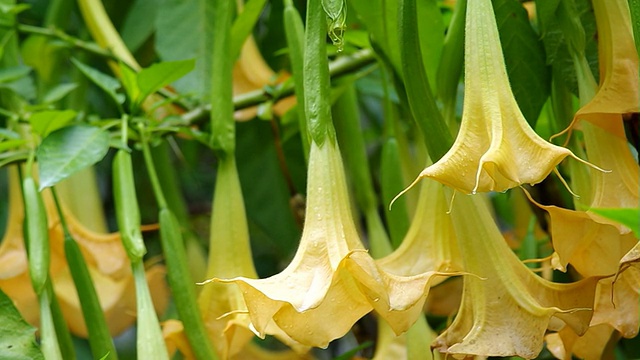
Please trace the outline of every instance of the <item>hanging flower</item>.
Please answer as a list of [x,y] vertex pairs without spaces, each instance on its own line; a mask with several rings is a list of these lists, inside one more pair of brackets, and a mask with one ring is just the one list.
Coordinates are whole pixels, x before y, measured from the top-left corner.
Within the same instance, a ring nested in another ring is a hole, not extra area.
[[[119,234],[108,234],[94,233],[80,224],[70,212],[64,211],[69,231],[80,247],[92,277],[111,334],[115,336],[135,323],[136,310],[134,284],[129,262],[121,242]],[[10,199],[8,225],[0,247],[0,287],[12,299],[23,316],[29,323],[36,324],[39,320],[38,302],[30,284],[22,230],[22,225],[24,216],[17,177],[17,172],[14,167],[10,172],[9,189]],[[80,337],[88,336],[74,284],[67,265],[63,247],[64,235],[55,206],[49,192],[43,192],[43,198],[47,212],[52,259],[50,272],[54,289],[64,316],[71,332]],[[165,274],[163,266],[152,266],[147,271],[147,278],[157,310],[161,312],[167,307],[168,291],[164,278]]]
[[[578,127],[582,130],[587,154],[591,162],[607,165],[611,173],[591,171],[581,199],[577,203],[577,211],[536,204],[549,213],[551,220],[551,233],[555,251],[553,263],[557,269],[564,270],[569,263],[584,276],[611,275],[623,271],[630,265],[639,262],[638,240],[630,229],[596,214],[591,208],[637,208],[640,203],[640,168],[636,162],[627,142],[623,124],[622,113],[639,111],[638,100],[638,58],[634,45],[628,3],[622,0],[607,1],[597,0],[593,2],[599,37],[600,85],[594,97],[578,111],[570,128]],[[631,273],[618,274],[615,278],[601,280],[592,325],[607,324],[621,332],[626,338],[637,335],[638,317],[628,315],[637,313],[637,302],[640,297],[640,287],[634,279],[637,275],[635,270]]]
[[343,259],[353,251],[364,251],[353,220],[349,203],[343,166],[337,146],[328,140],[322,147],[312,142],[309,160],[306,219],[299,247],[291,263],[280,273],[265,279],[242,277],[213,281],[236,283],[243,295],[253,327],[260,336],[267,334],[269,325],[274,323],[295,340],[305,345],[325,348],[331,340],[341,337],[350,330],[354,323],[373,308],[343,264]]
[[421,314],[430,288],[445,280],[447,275],[460,275],[463,268],[450,217],[446,214],[448,205],[444,193],[444,186],[434,181],[428,181],[423,184],[418,202],[417,209],[410,228],[399,248],[392,253],[380,259],[374,260],[365,252],[352,252],[347,261],[347,267],[356,279],[362,291],[375,300],[372,304],[376,313],[388,323],[397,335],[406,332]]
[[503,191],[526,183],[535,185],[547,177],[564,158],[569,156],[584,163],[568,149],[554,145],[544,140],[533,131],[526,121],[519,108],[510,87],[491,1],[487,0],[469,1],[467,10],[465,44],[465,94],[462,119],[459,133],[451,149],[438,161],[421,172],[417,180],[427,177],[434,179],[466,194],[491,191]]
[[[211,226],[209,264],[207,272],[207,278],[217,277],[224,278],[239,276],[250,278],[257,278],[251,253],[248,228],[242,194],[234,157],[228,157],[220,160],[216,183]],[[243,296],[239,288],[217,283],[211,283],[203,287],[198,300],[209,335],[219,354],[226,359],[234,356],[242,352],[255,335],[251,327],[251,322]],[[274,324],[270,324],[266,330],[267,334],[273,335],[302,354],[309,349],[295,342]]]
[[455,357],[464,355],[536,357],[542,348],[544,335],[547,328],[559,328],[563,322],[582,335],[587,329],[591,316],[597,277],[570,284],[558,284],[549,282],[531,272],[508,247],[493,220],[483,198],[475,196],[457,196],[453,202],[452,219],[466,271],[476,276],[464,276],[463,298],[459,312],[451,326],[436,339],[432,347],[443,353],[451,354]]
[[605,163],[612,170],[609,174],[591,170],[590,177],[591,192],[582,196],[589,201],[583,205],[586,210],[576,211],[550,206],[537,205],[548,212],[551,218],[551,233],[556,256],[554,262],[555,267],[565,272],[568,262],[584,276],[605,275],[612,275],[618,270],[620,260],[637,242],[631,230],[590,211],[591,208],[636,208],[640,202],[639,192],[640,186],[640,170],[633,157],[626,140],[621,115],[604,115],[592,120],[600,124],[606,124],[608,131],[604,131],[591,121],[581,124],[588,156],[591,161]]

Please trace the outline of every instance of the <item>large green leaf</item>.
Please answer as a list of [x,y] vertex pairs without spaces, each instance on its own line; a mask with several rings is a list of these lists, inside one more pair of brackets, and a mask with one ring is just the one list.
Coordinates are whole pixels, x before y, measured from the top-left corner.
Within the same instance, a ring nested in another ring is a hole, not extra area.
[[527,13],[519,1],[515,0],[493,0],[494,10],[498,26],[508,74],[513,92],[521,111],[529,123],[534,126],[540,112],[550,93],[550,68],[546,65],[544,47],[530,24]]
[[355,10],[359,18],[364,24],[371,35],[372,39],[385,54],[396,73],[401,74],[400,63],[400,56],[398,36],[398,10],[396,1],[368,0],[350,0],[350,4]]
[[[567,46],[567,35],[574,42],[585,41],[585,55],[595,78],[598,79],[598,49],[595,17],[590,0],[535,0],[538,22],[541,32],[541,38],[546,52],[546,63],[557,69],[561,81],[566,84],[573,94],[578,95],[577,77],[573,62]],[[570,24],[577,24],[582,27],[584,34],[580,31],[571,30]],[[571,11],[567,13],[560,1],[568,1]]]
[[123,40],[128,49],[133,52],[136,52],[153,33],[155,30],[155,20],[158,9],[158,5],[156,0],[136,0],[133,1],[125,18],[120,32]]
[[40,179],[40,189],[52,186],[79,171],[100,161],[106,154],[109,148],[109,136],[108,132],[96,127],[85,125],[73,125],[53,132],[43,140],[37,150],[38,167]]
[[211,81],[211,47],[212,43],[211,26],[215,18],[212,8],[212,1],[202,0],[160,0],[157,8],[155,44],[157,53],[163,61],[181,60],[194,58],[198,59],[195,66],[195,70],[177,81],[174,85],[177,90],[182,93],[190,93],[204,101],[209,101]]
[[123,104],[125,100],[125,96],[116,92],[121,87],[120,82],[116,79],[95,69],[88,66],[73,58],[71,60],[77,68],[95,84],[108,94],[119,107]]
[[[268,122],[258,121],[238,123],[236,151],[238,167],[251,235],[253,253],[256,259],[257,270],[261,276],[271,275],[279,270],[276,266],[287,259],[297,246],[300,235],[300,229],[296,224],[291,206],[291,195],[287,188],[287,182],[283,176],[271,134],[271,126]],[[295,171],[300,165],[304,168],[304,160],[299,141],[290,141],[286,146],[294,144],[299,147],[294,151],[287,152],[287,165],[294,183],[298,183]],[[304,185],[299,185],[298,192],[304,192]]]
[[35,335],[36,329],[30,325],[23,319],[11,300],[1,289],[0,291],[0,360],[34,360],[43,359],[43,356],[36,342]]

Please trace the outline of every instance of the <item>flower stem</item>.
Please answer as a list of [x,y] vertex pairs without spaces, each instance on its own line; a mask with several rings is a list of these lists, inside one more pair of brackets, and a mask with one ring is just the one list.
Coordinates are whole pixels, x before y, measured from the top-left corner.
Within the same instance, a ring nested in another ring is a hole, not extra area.
[[89,342],[93,357],[97,359],[118,359],[117,354],[113,344],[103,311],[85,260],[77,243],[73,238],[69,231],[58,197],[54,188],[51,191],[63,231],[64,235],[64,248],[71,275],[79,297],[81,308],[89,336]]
[[168,207],[166,199],[159,181],[149,146],[148,139],[145,129],[141,128],[142,149],[145,163],[159,209],[160,238],[167,266],[167,277],[180,318],[183,322],[186,335],[197,359],[204,360],[217,359],[207,335],[196,299],[194,282],[189,272],[183,238],[178,220]]
[[305,90],[305,111],[308,127],[312,140],[321,146],[328,138],[331,143],[335,143],[335,131],[333,127],[330,103],[330,81],[326,47],[327,25],[326,17],[321,0],[309,0],[307,7],[304,60],[303,71],[303,78]]

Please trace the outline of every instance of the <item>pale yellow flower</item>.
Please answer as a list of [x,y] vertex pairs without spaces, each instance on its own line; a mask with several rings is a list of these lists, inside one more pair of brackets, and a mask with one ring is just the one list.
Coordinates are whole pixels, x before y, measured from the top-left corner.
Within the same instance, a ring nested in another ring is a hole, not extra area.
[[[63,209],[68,227],[71,234],[78,243],[87,264],[111,334],[115,336],[135,323],[136,316],[135,289],[129,262],[118,233],[110,234],[96,233],[87,229],[75,219],[73,215]],[[27,268],[27,260],[23,237],[23,225],[24,214],[16,170],[12,168],[10,172],[9,189],[9,215],[6,230],[0,248],[0,287],[14,302],[24,318],[32,324],[37,324],[39,320],[38,302],[31,285]],[[51,252],[51,262],[50,273],[55,293],[70,330],[74,334],[81,337],[88,336],[80,308],[80,303],[67,264],[63,248],[64,236],[57,212],[49,191],[44,191],[43,198],[47,212]],[[164,278],[164,267],[156,265],[147,270],[147,278],[158,313],[164,311],[168,303],[168,291]]]
[[516,256],[507,245],[491,216],[485,200],[476,196],[456,196],[453,202],[452,218],[466,270],[473,275],[463,276],[464,285],[462,304],[453,324],[436,339],[432,347],[456,357],[467,355],[536,357],[542,348],[544,334],[548,328],[558,329],[565,324],[581,334],[587,330],[591,316],[597,278],[592,278],[569,284],[558,284],[547,281],[531,272]]
[[[209,264],[207,272],[207,278],[217,277],[224,278],[240,276],[256,279],[257,275],[253,262],[250,246],[248,227],[243,199],[234,157],[227,157],[220,160],[216,184],[211,225]],[[243,295],[238,287],[213,282],[203,287],[198,299],[201,312],[210,338],[222,358],[231,358],[242,352],[255,335],[251,327],[251,322]],[[273,335],[302,354],[308,350],[290,338],[273,323],[266,327],[266,334]]]
[[353,252],[347,261],[347,267],[357,280],[360,287],[370,298],[377,299],[372,304],[376,313],[386,320],[397,335],[408,330],[422,312],[430,287],[434,286],[446,279],[446,275],[460,275],[463,267],[450,217],[446,213],[449,205],[444,194],[444,187],[439,183],[429,180],[422,185],[415,216],[401,245],[392,253],[380,259],[373,260],[369,255],[363,252]]
[[295,340],[305,345],[325,348],[330,341],[344,335],[358,319],[373,309],[369,302],[345,267],[343,261],[352,251],[364,251],[355,226],[349,204],[343,165],[336,145],[327,140],[322,147],[313,142],[310,152],[307,191],[307,206],[305,223],[299,247],[291,263],[280,273],[265,279],[242,277],[215,281],[234,282],[241,289],[253,327],[260,336],[266,335],[273,322]]
[[479,192],[502,191],[524,184],[536,184],[546,178],[567,155],[583,162],[568,149],[554,145],[544,140],[533,131],[526,121],[519,108],[510,87],[493,10],[490,0],[475,0],[468,3],[465,38],[465,93],[462,120],[458,135],[451,149],[438,161],[421,172],[417,180],[427,177],[432,178],[466,194]]

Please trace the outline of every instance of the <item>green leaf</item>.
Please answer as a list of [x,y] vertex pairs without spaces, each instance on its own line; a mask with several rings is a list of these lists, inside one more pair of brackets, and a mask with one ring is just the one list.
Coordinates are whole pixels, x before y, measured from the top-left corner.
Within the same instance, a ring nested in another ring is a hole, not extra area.
[[[560,0],[535,0],[538,21],[541,31],[541,37],[546,55],[546,63],[557,69],[561,81],[565,83],[574,95],[578,95],[577,77],[573,62],[567,46],[567,34],[571,37],[572,42],[579,42],[581,37],[585,41],[585,55],[595,78],[598,80],[598,50],[595,17],[590,0],[572,0],[568,3],[573,7],[570,15],[564,10]],[[579,21],[584,33],[577,30],[571,30],[569,24],[573,24],[572,17],[579,16]]]
[[4,3],[0,4],[0,13],[5,14],[16,15],[31,8],[31,4],[11,4]]
[[542,108],[550,93],[551,78],[549,69],[545,62],[545,54],[543,45],[538,39],[539,37],[532,28],[526,11],[518,0],[493,0],[494,10],[498,26],[508,74],[513,92],[520,109],[530,125],[534,126]]
[[34,113],[30,116],[29,121],[33,130],[43,138],[52,132],[65,126],[76,117],[76,112],[72,110],[46,110],[44,111]]
[[640,57],[640,0],[628,0],[630,9],[632,26],[634,35],[636,50]]
[[442,15],[437,1],[433,0],[427,1],[417,1],[417,12],[419,20],[418,27],[420,42],[420,48],[427,77],[430,81],[431,89],[435,94],[436,90],[436,81],[439,62],[444,44],[445,30],[445,26],[443,22]]
[[255,26],[265,5],[266,0],[251,0],[246,3],[241,13],[237,17],[233,23],[231,33],[231,53],[234,60],[238,55],[243,44]]
[[154,64],[147,68],[141,70],[137,75],[137,82],[140,93],[138,100],[140,102],[144,101],[145,98],[165,86],[172,83],[193,70],[195,66],[195,59],[191,59],[187,60],[162,62]]
[[119,107],[123,104],[125,100],[125,96],[116,92],[121,87],[120,82],[116,79],[95,69],[88,66],[73,58],[71,60],[82,73],[86,76],[95,84],[108,94]]
[[353,7],[359,18],[364,24],[371,35],[372,41],[376,42],[388,58],[396,73],[401,74],[400,59],[400,46],[398,36],[398,9],[396,1],[368,0],[350,0],[350,5]]
[[609,219],[616,221],[629,228],[633,231],[636,237],[640,237],[640,208],[591,208],[590,211]]
[[127,13],[120,31],[123,40],[128,49],[132,52],[136,52],[155,31],[155,20],[158,9],[158,5],[156,0],[135,0],[132,3]]
[[[121,80],[124,88],[129,98],[132,102],[131,107],[137,107],[139,102],[135,100],[140,97],[140,90],[138,84],[137,76],[137,72],[124,63],[120,62],[119,66],[121,73]],[[135,113],[134,109],[132,109],[131,113]]]
[[156,20],[156,28],[155,41],[156,51],[163,61],[180,60],[194,58],[198,59],[195,66],[195,70],[176,82],[173,86],[182,94],[193,93],[199,100],[210,102],[211,73],[212,19],[216,19],[213,10],[213,2],[206,0],[160,0]]
[[0,83],[4,83],[11,82],[26,76],[31,72],[31,68],[23,65],[16,66],[0,69]]
[[10,298],[0,289],[0,319],[3,319],[0,323],[0,360],[15,360],[44,359],[36,342],[35,335],[36,329],[30,325],[23,319]]
[[12,140],[0,141],[0,153],[4,152],[11,149],[21,146],[26,143],[26,140],[18,139],[14,139],[16,140]]
[[36,152],[40,181],[40,190],[54,185],[79,171],[100,161],[106,154],[109,148],[109,133],[99,128],[86,125],[74,125],[53,132],[43,140]]
[[51,89],[44,95],[43,99],[43,103],[48,104],[54,103],[62,99],[72,91],[78,87],[78,83],[62,83],[57,85]]

